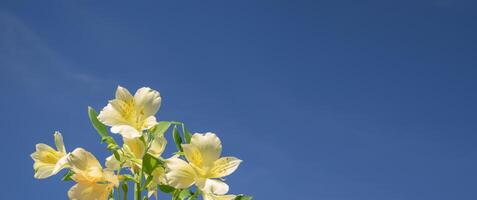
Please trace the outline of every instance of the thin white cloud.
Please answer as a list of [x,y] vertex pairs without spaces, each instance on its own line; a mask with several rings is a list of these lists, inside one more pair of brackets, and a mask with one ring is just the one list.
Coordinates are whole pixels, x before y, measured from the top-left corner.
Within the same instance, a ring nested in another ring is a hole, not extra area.
[[98,85],[103,85],[111,82],[86,73],[83,73],[68,60],[53,50],[33,31],[17,17],[5,11],[0,11],[0,70],[2,79],[7,79],[16,83],[21,84],[27,87],[40,88],[52,83],[52,77],[58,82],[65,84],[81,87],[92,87],[97,88]]

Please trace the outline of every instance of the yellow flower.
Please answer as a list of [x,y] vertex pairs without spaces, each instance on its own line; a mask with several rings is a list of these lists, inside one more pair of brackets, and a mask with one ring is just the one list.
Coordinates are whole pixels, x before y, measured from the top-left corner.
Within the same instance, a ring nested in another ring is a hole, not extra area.
[[96,158],[89,152],[81,148],[77,148],[70,154],[67,159],[71,169],[75,173],[71,178],[78,183],[68,190],[68,196],[70,200],[106,200],[111,192],[114,186],[118,187],[118,180],[112,171],[108,169],[104,170]]
[[[144,153],[146,149],[144,143],[139,138],[129,139],[124,137],[124,145],[122,149],[123,153],[121,157],[126,160],[123,167],[130,167],[133,173],[137,172],[141,169],[142,165],[142,160]],[[153,178],[151,182],[148,187],[148,196],[157,195],[157,188],[159,184],[166,184],[165,177],[165,169],[161,167],[157,167],[152,173]],[[167,141],[163,135],[158,135],[152,142],[150,147],[148,153],[157,158],[161,158],[163,152],[167,143]],[[112,155],[106,159],[106,168],[113,170],[117,170],[121,167],[119,161]]]
[[[124,138],[124,144],[120,155],[122,159],[126,159],[122,167],[128,167],[132,169],[133,173],[138,172],[142,165],[142,159],[144,155],[146,148],[144,143],[141,139],[137,138],[132,139]],[[167,143],[167,141],[163,135],[158,135],[152,142],[150,148],[148,149],[148,153],[157,158],[161,158],[163,152]],[[120,167],[120,162],[112,155],[106,159],[106,167],[117,171]],[[147,141],[147,136],[145,140]]]
[[234,200],[236,197],[236,195],[218,195],[210,193],[203,193],[203,200]]
[[38,179],[44,179],[56,174],[64,168],[67,167],[67,162],[66,160],[67,156],[63,140],[61,133],[57,131],[54,134],[55,145],[58,150],[54,150],[54,149],[48,145],[44,144],[36,144],[36,152],[32,153],[31,157],[34,161],[34,166],[35,173],[34,177]]
[[161,167],[157,167],[152,173],[153,178],[151,182],[148,187],[148,197],[152,197],[150,196],[154,195],[156,200],[157,198],[157,190],[159,185],[162,184],[167,184],[166,178],[165,175],[165,169]]
[[212,179],[205,179],[203,183],[200,183],[203,185],[201,189],[202,191],[203,200],[232,200],[236,198],[236,195],[224,195],[228,192],[229,186],[224,183],[220,181]]
[[150,128],[157,123],[156,119],[154,116],[159,109],[161,102],[161,98],[159,92],[147,87],[143,87],[137,90],[133,97],[125,87],[118,86],[115,99],[109,101],[108,105],[104,107],[98,116],[98,120],[111,127],[111,132],[120,134],[125,138],[134,138],[142,136],[142,131]]
[[199,134],[197,133],[192,136],[190,144],[182,144],[185,156],[189,163],[177,157],[169,158],[166,162],[167,169],[166,178],[169,184],[170,185],[176,188],[187,188],[194,184],[204,193],[204,198],[213,199],[229,199],[234,195],[225,195],[228,191],[229,188],[227,184],[217,179],[224,177],[234,172],[242,161],[234,157],[220,157],[222,149],[221,140],[213,133]]

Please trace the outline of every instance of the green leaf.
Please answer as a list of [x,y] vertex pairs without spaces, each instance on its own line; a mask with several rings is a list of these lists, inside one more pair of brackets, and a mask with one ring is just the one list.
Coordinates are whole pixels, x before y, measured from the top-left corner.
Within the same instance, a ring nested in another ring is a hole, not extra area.
[[197,198],[198,198],[198,197],[200,194],[200,190],[196,189],[196,190],[193,194],[188,200],[193,200]]
[[113,154],[116,160],[120,161],[121,159],[121,158],[118,152],[117,151],[113,151]]
[[120,147],[116,142],[113,137],[110,136],[108,131],[107,130],[106,126],[97,119],[97,113],[92,107],[88,107],[88,115],[91,122],[93,126],[101,137],[101,142],[105,142],[109,145],[107,145],[107,149],[113,153],[115,158],[120,161],[120,157],[117,151]]
[[61,180],[64,181],[70,181],[72,180],[71,176],[75,174],[73,171],[69,170],[68,172],[64,174]]
[[114,192],[114,188],[113,188],[110,193],[109,196],[109,200],[114,200],[114,195],[113,197]]
[[152,138],[154,138],[159,135],[163,135],[169,128],[171,126],[171,122],[166,121],[162,121],[160,122],[150,129],[150,133],[152,134]]
[[106,126],[97,119],[97,113],[92,107],[88,107],[88,115],[91,122],[93,126],[101,137],[108,137],[109,135],[108,130],[107,132]]
[[127,198],[128,189],[128,185],[126,181],[124,181],[122,185],[123,194],[124,196],[124,200],[128,199]]
[[159,188],[162,192],[167,193],[173,193],[175,190],[175,188],[167,185],[159,185]]
[[163,165],[164,164],[163,161],[160,160],[151,155],[152,154],[146,153],[143,158],[142,165],[142,170],[149,175],[151,175],[155,168],[156,168]]
[[186,189],[184,189],[179,193],[178,197],[180,200],[184,200],[189,197],[193,195],[193,194],[190,190]]
[[240,194],[241,195],[236,195],[238,196],[234,199],[237,200],[252,200],[253,197],[251,196]]
[[138,180],[131,176],[132,175],[126,174],[124,174],[120,176],[123,176],[125,180],[129,180],[135,182],[135,183],[139,183]]
[[182,123],[181,122],[171,121],[171,124],[176,125],[182,125]]
[[142,190],[143,190],[147,189],[150,184],[152,181],[154,177],[151,175],[149,175],[144,183],[143,188],[142,186]]
[[185,153],[183,152],[174,152],[173,155],[181,156],[185,156]]
[[181,153],[183,150],[181,145],[182,143],[182,139],[176,126],[174,126],[173,131],[173,138],[177,148]]
[[184,135],[185,143],[188,144],[189,144],[192,136],[190,132],[186,129],[185,124],[182,124],[182,131]]

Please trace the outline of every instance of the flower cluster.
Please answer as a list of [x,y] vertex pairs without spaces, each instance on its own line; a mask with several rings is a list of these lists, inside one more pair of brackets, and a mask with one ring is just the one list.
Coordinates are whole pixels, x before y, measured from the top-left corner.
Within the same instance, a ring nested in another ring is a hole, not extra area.
[[[35,152],[31,154],[34,164],[35,178],[44,179],[56,174],[65,169],[63,180],[77,182],[67,193],[70,200],[91,200],[124,199],[128,198],[129,185],[134,185],[133,195],[135,200],[149,199],[154,196],[158,200],[158,193],[169,193],[173,200],[192,200],[201,196],[205,200],[251,200],[251,196],[227,194],[230,187],[224,182],[224,178],[234,172],[241,163],[240,159],[233,157],[222,157],[221,153],[222,149],[221,140],[212,132],[191,134],[186,128],[184,123],[173,121],[157,121],[155,116],[161,106],[161,97],[159,92],[147,87],[139,88],[133,96],[126,88],[118,86],[114,99],[109,101],[99,114],[92,107],[88,108],[88,114],[94,127],[112,155],[105,159],[105,169],[93,154],[82,148],[77,148],[70,152],[66,150],[61,133],[55,131],[54,138],[56,149],[46,144],[37,144]],[[169,158],[162,158],[167,142],[165,135],[170,129],[177,151]],[[107,126],[111,127],[110,132],[121,136],[122,144],[117,143],[114,137],[110,135]]]

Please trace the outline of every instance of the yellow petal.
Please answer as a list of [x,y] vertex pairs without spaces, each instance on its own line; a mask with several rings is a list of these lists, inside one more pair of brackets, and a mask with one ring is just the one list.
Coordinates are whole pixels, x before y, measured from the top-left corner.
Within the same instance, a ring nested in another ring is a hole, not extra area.
[[58,173],[61,169],[65,167],[64,162],[59,163],[60,160],[66,156],[63,152],[56,151],[51,147],[45,144],[37,144],[35,152],[31,154],[31,158],[35,161],[33,167],[35,171],[34,177],[38,179],[42,179],[47,178]]
[[234,200],[236,197],[236,195],[217,195],[209,193],[203,193],[203,200]]
[[166,164],[167,168],[166,173],[166,179],[169,185],[176,188],[181,188],[181,189],[190,187],[194,182],[194,180],[196,176],[194,171],[192,167],[186,162],[176,157],[173,157],[166,160]]
[[219,178],[224,177],[231,174],[232,173],[237,169],[239,165],[242,161],[234,157],[223,157],[215,161],[213,166],[208,173],[208,178]]
[[[48,145],[41,143],[40,143],[36,145],[36,152],[49,152],[56,155],[57,153],[57,151],[53,149],[53,148]],[[32,157],[34,160],[36,158],[33,158],[34,156],[33,154]]]
[[157,135],[155,139],[154,139],[148,152],[149,153],[155,157],[160,157],[162,153],[163,153],[167,143],[167,141],[163,135]]
[[60,159],[58,161],[55,165],[54,170],[53,168],[52,174],[56,174],[63,169],[68,167],[69,166],[68,163],[68,159],[67,161],[68,155],[66,155],[64,156]]
[[70,167],[75,173],[72,178],[78,182],[94,182],[102,179],[103,177],[102,168],[100,164],[96,158],[89,152],[81,148],[76,148],[68,157],[68,163]]
[[111,185],[105,184],[92,183],[92,184],[79,183],[75,185],[68,191],[68,196],[70,200],[107,200],[108,197],[111,191],[112,187]]
[[155,116],[150,116],[145,119],[143,124],[141,128],[143,129],[147,129],[151,128],[157,124],[157,120],[156,120]]
[[63,138],[60,132],[56,131],[54,134],[54,138],[55,144],[57,148],[58,151],[63,153],[66,154],[66,150],[64,145]]
[[191,144],[183,144],[180,146],[182,146],[184,154],[187,160],[194,165],[200,167],[203,163],[203,159],[201,153],[197,147]]
[[152,174],[154,177],[153,182],[157,184],[164,183],[166,183],[165,170],[165,169],[161,167],[157,167],[152,173]]
[[111,103],[108,103],[106,107],[103,108],[98,116],[98,120],[105,124],[105,125],[112,126],[123,125],[128,123],[127,121],[118,110],[117,111]]
[[154,195],[156,200],[157,198],[157,189],[158,185],[163,184],[167,184],[167,183],[165,175],[165,169],[161,167],[157,167],[152,173],[153,178],[151,182],[148,187],[148,197],[152,197],[150,196]]
[[145,150],[145,146],[143,142],[138,138],[130,139],[128,138],[124,138],[124,145],[126,145],[133,154],[134,154],[135,158],[140,159],[144,156]]
[[36,168],[35,171],[34,178],[38,179],[42,179],[47,178],[53,175],[53,173],[52,173],[54,169],[55,165],[47,164],[39,164],[34,167]]
[[219,195],[223,195],[227,193],[229,189],[229,186],[225,183],[221,181],[212,179],[202,179],[196,183],[199,188],[205,193],[210,193]]
[[118,86],[115,94],[115,98],[119,100],[127,102],[127,101],[131,101],[133,100],[133,96],[131,94],[126,88],[119,86]]
[[114,170],[119,170],[120,166],[120,162],[112,155],[108,157],[107,156],[105,164],[107,169]]
[[142,135],[142,133],[138,131],[138,130],[131,126],[127,125],[120,125],[116,126],[112,126],[111,131],[113,133],[118,133],[125,138],[131,139],[141,137]]
[[213,133],[209,133],[201,134],[197,133],[192,136],[190,144],[186,144],[182,145],[184,149],[185,156],[190,162],[201,168],[207,168],[212,166],[215,160],[219,158],[221,153],[222,147],[220,139]]
[[116,187],[118,187],[119,183],[119,179],[118,178],[113,171],[109,169],[105,169],[103,172],[104,180],[108,182]]
[[156,114],[159,109],[161,103],[161,99],[160,94],[159,92],[147,87],[142,87],[135,92],[134,98],[136,109],[140,111],[139,113],[144,114],[145,118]]

